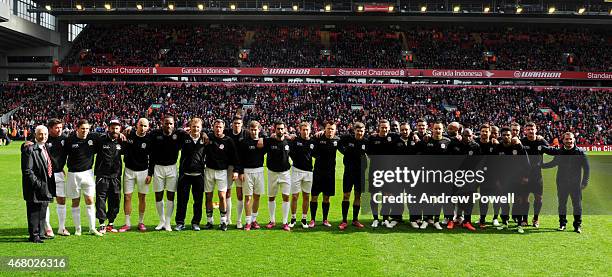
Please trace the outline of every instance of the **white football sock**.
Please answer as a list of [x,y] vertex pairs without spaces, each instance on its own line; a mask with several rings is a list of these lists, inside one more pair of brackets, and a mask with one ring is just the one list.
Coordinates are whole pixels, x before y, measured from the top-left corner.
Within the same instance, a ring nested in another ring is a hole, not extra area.
[[144,223],[144,215],[146,214],[142,213],[139,213],[139,224]]
[[246,216],[246,224],[251,224],[252,222],[252,216]]
[[307,219],[307,214],[302,214],[302,219]]
[[160,223],[164,223],[165,222],[164,215],[164,204],[163,199],[162,201],[156,202],[156,208],[158,215]]
[[290,203],[288,202],[283,201],[282,204],[282,208],[283,224],[287,224],[288,222],[288,217],[290,210]]
[[[231,220],[232,202],[232,199],[230,198],[226,198],[226,220],[229,219]],[[226,222],[227,224],[227,221]]]
[[50,209],[48,205],[47,207],[45,217],[45,226],[46,230],[50,230],[51,229],[50,220]]
[[253,212],[251,215],[252,222],[255,222],[257,219],[258,212]]
[[169,201],[169,199],[166,203],[166,211],[165,222],[168,226],[169,225],[171,224],[171,220],[174,208],[174,201]]
[[76,229],[80,230],[81,226],[80,213],[80,207],[72,207],[71,210],[73,221],[74,224]]
[[95,229],[96,228],[95,225],[96,218],[95,214],[96,212],[95,207],[92,203],[92,205],[86,205],[88,221],[90,230],[91,229]]
[[57,211],[59,224],[58,228],[59,232],[63,231],[65,229],[66,211],[66,205],[62,205],[58,204],[57,207]]
[[275,201],[268,201],[268,206],[269,212],[270,222],[275,222],[275,207],[276,209]]
[[[241,222],[242,220],[242,215],[244,206],[244,202],[242,201],[238,201],[237,206],[237,222]],[[229,213],[228,214],[229,216]]]
[[125,215],[125,225],[127,226],[131,226],[131,224],[130,215]]

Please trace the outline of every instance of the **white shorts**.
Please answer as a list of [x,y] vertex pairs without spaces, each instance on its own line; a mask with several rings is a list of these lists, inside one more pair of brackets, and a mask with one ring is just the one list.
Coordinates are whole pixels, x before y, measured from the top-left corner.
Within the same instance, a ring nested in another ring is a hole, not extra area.
[[177,169],[176,164],[172,165],[165,166],[159,165],[154,165],[154,175],[153,177],[154,189],[155,192],[162,192],[165,190],[172,192],[175,192],[177,187]]
[[242,188],[243,186],[242,181],[238,180],[240,179],[232,180],[233,171],[235,166],[229,165],[227,172],[227,178],[228,190],[231,190],[231,188],[234,181],[236,183],[236,187],[238,187]]
[[138,187],[138,192],[141,194],[148,194],[149,190],[149,185],[144,182],[146,178],[149,170],[138,171],[134,171],[128,168],[125,168],[123,179],[124,179],[124,194],[130,194],[134,192],[135,185],[139,186]]
[[313,172],[301,170],[292,166],[291,175],[291,194],[296,194],[300,192],[307,193],[311,193],[313,177]]
[[93,170],[91,169],[85,171],[79,172],[68,172],[67,176],[67,180],[65,189],[65,193],[67,197],[74,199],[80,198],[82,192],[85,196],[94,197],[95,195],[95,186],[96,186],[94,178]]
[[284,195],[290,195],[291,190],[290,185],[291,174],[289,170],[282,172],[275,172],[268,169],[268,196],[272,197],[277,195],[280,186],[281,192]]
[[208,192],[213,192],[216,184],[218,191],[222,192],[226,192],[228,188],[227,179],[227,170],[217,170],[206,168],[205,171],[205,192],[210,193]]
[[57,172],[59,173],[54,173],[54,177],[56,186],[56,196],[59,197],[66,197],[66,191],[65,186],[66,186],[64,173],[62,172]]
[[242,181],[243,194],[248,196],[252,196],[253,194],[262,195],[264,192],[264,171],[263,166],[259,168],[254,168],[250,169],[246,167],[244,171],[245,179],[243,183]]

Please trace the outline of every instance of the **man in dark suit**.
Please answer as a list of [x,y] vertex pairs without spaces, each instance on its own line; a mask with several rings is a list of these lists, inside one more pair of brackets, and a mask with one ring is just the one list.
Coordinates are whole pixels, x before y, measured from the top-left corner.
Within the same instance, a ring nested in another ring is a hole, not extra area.
[[55,184],[51,160],[45,144],[48,138],[48,129],[42,125],[38,125],[35,130],[35,144],[22,145],[21,152],[22,186],[24,199],[26,202],[28,223],[29,241],[36,243],[42,243],[42,240],[47,238],[40,230],[44,230],[45,220],[45,214],[49,203],[55,195]]

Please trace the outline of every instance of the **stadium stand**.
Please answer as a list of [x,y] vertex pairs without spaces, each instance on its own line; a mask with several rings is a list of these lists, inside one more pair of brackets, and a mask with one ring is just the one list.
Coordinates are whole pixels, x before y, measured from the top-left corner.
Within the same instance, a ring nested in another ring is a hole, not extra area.
[[[576,71],[610,71],[612,67],[612,38],[605,30],[589,30],[558,29],[551,30],[512,26],[400,26],[390,27],[358,25],[350,26],[287,26],[248,24],[238,25],[213,24],[205,25],[169,25],[141,24],[128,27],[121,25],[101,25],[89,24],[77,39],[61,65],[104,66],[114,65],[135,66],[232,66],[255,67],[336,67],[391,68],[403,67],[443,69],[563,70]],[[412,54],[412,61],[408,61],[402,56],[407,53]]]
[[523,124],[530,120],[537,123],[543,136],[550,141],[566,131],[577,133],[577,142],[587,144],[612,144],[612,93],[607,90],[592,90],[581,88],[556,88],[552,89],[520,87],[448,86],[425,85],[411,86],[377,85],[292,85],[286,84],[152,83],[10,83],[0,85],[5,97],[0,100],[0,112],[4,113],[16,107],[23,107],[12,117],[8,126],[19,131],[27,130],[51,117],[61,117],[70,129],[79,118],[89,118],[96,127],[100,127],[111,118],[120,118],[125,124],[132,125],[142,116],[153,118],[153,127],[164,114],[172,114],[178,118],[178,126],[185,126],[188,119],[194,116],[202,117],[207,127],[216,117],[228,120],[238,113],[243,114],[245,120],[259,120],[266,128],[275,120],[282,120],[294,127],[302,120],[312,121],[316,129],[326,119],[337,120],[341,132],[345,132],[352,121],[363,121],[371,130],[379,118],[393,119],[408,122],[414,126],[418,118],[422,117],[432,121],[436,119],[446,122],[459,121],[467,127],[476,127],[482,123],[492,123],[501,127],[515,121]]

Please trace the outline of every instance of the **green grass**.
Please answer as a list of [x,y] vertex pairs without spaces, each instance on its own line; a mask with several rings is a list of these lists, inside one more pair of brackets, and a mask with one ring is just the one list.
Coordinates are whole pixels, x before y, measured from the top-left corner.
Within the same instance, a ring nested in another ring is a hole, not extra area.
[[[608,237],[612,230],[612,217],[605,208],[611,202],[609,186],[612,172],[610,164],[598,163],[592,155],[593,169],[591,186],[584,194],[585,213],[590,209],[600,211],[584,217],[584,233],[579,235],[570,231],[556,232],[557,217],[553,214],[543,216],[541,229],[528,228],[526,234],[488,229],[469,234],[464,229],[436,231],[415,231],[403,225],[393,230],[371,229],[338,231],[337,226],[340,220],[341,164],[340,155],[336,177],[338,195],[332,198],[330,217],[334,228],[319,227],[309,230],[296,229],[290,233],[279,230],[259,230],[246,232],[230,228],[229,232],[213,231],[154,232],[139,233],[134,231],[121,234],[109,234],[101,238],[86,235],[79,237],[59,237],[41,244],[26,243],[27,229],[25,203],[22,198],[18,143],[0,149],[0,243],[3,256],[69,256],[69,275],[104,275],[115,274],[148,275],[156,274],[219,275],[346,275],[364,274],[375,275],[526,275],[535,276],[552,275],[575,276],[582,275],[609,276],[608,266],[612,263],[612,240]],[[552,199],[556,197],[554,189],[554,169],[545,172],[545,209],[555,209]],[[153,196],[149,193],[145,222],[151,231],[157,222]],[[263,198],[258,221],[268,222],[267,206]],[[57,228],[56,204],[51,204],[52,225]],[[134,201],[133,226],[137,219],[137,201]],[[68,211],[67,225],[73,232],[71,215]],[[362,215],[364,224],[371,224],[370,216]],[[122,211],[116,223],[120,225],[124,220]],[[12,275],[16,273],[0,270],[0,275]],[[41,271],[45,276],[58,273]],[[87,223],[83,213],[82,220],[85,229]],[[188,209],[187,222],[192,217]],[[279,198],[277,211],[281,211]]]

